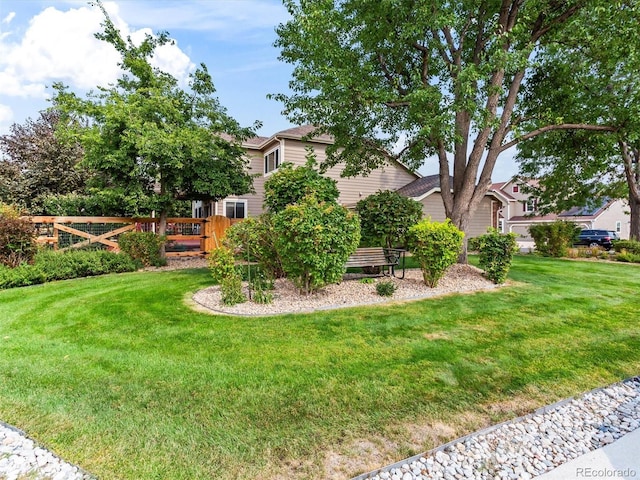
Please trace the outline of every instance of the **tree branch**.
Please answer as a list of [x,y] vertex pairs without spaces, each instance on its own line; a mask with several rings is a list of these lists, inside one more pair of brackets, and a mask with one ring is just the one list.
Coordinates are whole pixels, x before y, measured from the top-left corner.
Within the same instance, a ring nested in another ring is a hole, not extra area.
[[602,125],[580,124],[560,124],[556,125],[550,125],[541,127],[526,134],[505,144],[500,147],[499,152],[502,152],[516,145],[522,141],[527,140],[545,132],[559,130],[583,130],[607,132],[614,132],[618,130],[617,127]]

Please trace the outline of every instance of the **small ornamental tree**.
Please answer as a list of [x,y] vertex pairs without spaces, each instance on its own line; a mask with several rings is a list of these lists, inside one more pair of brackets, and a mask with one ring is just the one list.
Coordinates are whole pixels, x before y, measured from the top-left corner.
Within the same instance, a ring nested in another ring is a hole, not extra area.
[[284,276],[281,256],[275,244],[275,236],[272,218],[272,214],[264,214],[258,217],[250,217],[241,222],[232,225],[225,233],[223,244],[230,249],[240,255],[244,260],[257,261],[259,265],[269,278],[280,278]]
[[447,269],[456,262],[463,245],[464,234],[448,219],[444,222],[433,222],[429,219],[425,219],[409,228],[407,236],[408,248],[420,264],[424,280],[427,285],[433,288],[443,276]]
[[422,217],[422,205],[417,201],[388,190],[373,194],[359,201],[356,206],[356,211],[360,218],[363,239],[370,243],[380,244],[390,248],[399,243],[404,244],[407,231],[411,226],[419,222]]
[[542,255],[554,257],[562,257],[567,255],[567,251],[571,246],[579,234],[581,228],[571,222],[558,220],[554,222],[529,226],[529,231],[531,236],[534,240],[536,251]]
[[360,242],[360,224],[357,216],[335,202],[319,202],[313,195],[305,198],[297,204],[289,205],[273,217],[274,230],[277,235],[276,246],[281,255],[283,270],[303,294],[309,294],[328,284],[340,281],[345,271],[345,264],[350,254],[354,252]]
[[488,233],[476,238],[479,252],[479,265],[485,272],[486,277],[496,284],[501,284],[505,282],[511,265],[513,256],[517,250],[516,234],[512,233],[506,234],[501,234],[495,229],[489,229]]
[[296,204],[305,197],[312,194],[321,202],[325,201],[330,202],[338,199],[339,193],[336,180],[323,176],[315,168],[316,160],[311,147],[307,147],[307,163],[303,166],[294,167],[292,163],[284,163],[278,169],[265,183],[265,198],[264,202],[270,212],[275,213],[283,210],[287,205]]

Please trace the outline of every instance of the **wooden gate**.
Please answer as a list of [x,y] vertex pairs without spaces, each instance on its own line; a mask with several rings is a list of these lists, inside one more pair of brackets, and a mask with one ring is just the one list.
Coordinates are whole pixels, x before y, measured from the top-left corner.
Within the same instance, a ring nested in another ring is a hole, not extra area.
[[[117,251],[118,247],[117,238],[123,233],[131,231],[157,231],[158,218],[104,217],[92,217],[70,216],[63,217],[47,216],[28,217],[36,226],[39,243],[51,245],[55,249],[61,250],[85,247],[92,244],[99,244],[105,248]],[[167,218],[167,257],[203,256],[218,246],[226,230],[233,223],[241,221],[220,216],[204,218]]]

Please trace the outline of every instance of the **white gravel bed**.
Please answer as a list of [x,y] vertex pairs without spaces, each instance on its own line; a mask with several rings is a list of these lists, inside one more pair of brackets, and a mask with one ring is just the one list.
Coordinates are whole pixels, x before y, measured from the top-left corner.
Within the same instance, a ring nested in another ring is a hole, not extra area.
[[49,451],[39,446],[32,440],[26,437],[23,432],[0,422],[0,479],[7,480],[20,480],[24,479],[35,480],[87,480],[95,478],[77,467],[62,460]]
[[611,443],[640,426],[640,376],[608,387],[589,392],[578,398],[566,401],[541,409],[533,414],[480,431],[431,451],[368,474],[361,475],[351,480],[412,480],[435,479],[453,480],[458,479],[491,480],[529,480],[582,455]]
[[[460,292],[468,292],[491,289],[498,287],[483,276],[482,270],[469,265],[456,264],[451,266],[435,288],[431,288],[425,285],[420,269],[407,269],[404,279],[389,277],[370,277],[374,283],[362,283],[362,275],[347,274],[344,281],[339,284],[328,285],[316,294],[306,296],[299,293],[297,288],[287,279],[276,280],[273,294],[273,302],[269,304],[259,304],[249,301],[232,306],[222,305],[219,286],[213,286],[200,291],[193,295],[193,300],[198,304],[216,313],[239,315],[270,315],[311,311],[419,299]],[[397,288],[392,297],[383,297],[376,293],[376,282],[392,281]],[[244,293],[248,295],[248,289],[245,281]],[[401,271],[396,272],[401,276]]]

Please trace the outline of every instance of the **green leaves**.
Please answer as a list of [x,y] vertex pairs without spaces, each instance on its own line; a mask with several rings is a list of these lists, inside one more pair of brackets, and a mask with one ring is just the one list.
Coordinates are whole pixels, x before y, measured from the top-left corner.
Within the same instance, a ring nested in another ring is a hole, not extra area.
[[205,65],[201,65],[191,76],[187,91],[180,87],[176,78],[151,66],[149,62],[156,48],[170,42],[168,34],[148,35],[140,45],[136,45],[128,38],[124,40],[99,1],[95,3],[105,14],[104,31],[96,36],[113,45],[122,56],[121,65],[124,71],[116,86],[104,87],[82,100],[57,85],[53,103],[68,115],[86,122],[90,127],[80,134],[86,157],[85,164],[101,174],[103,188],[119,188],[147,199],[141,203],[154,206],[165,213],[180,199],[218,200],[233,194],[239,195],[252,191],[252,178],[246,170],[247,163],[240,141],[254,134],[251,129],[242,127],[231,118],[213,95],[215,89]]
[[340,281],[345,271],[345,264],[349,256],[357,248],[360,238],[360,225],[357,216],[335,202],[320,202],[312,195],[305,198],[297,204],[289,205],[273,217],[274,230],[277,236],[276,246],[281,258],[283,270],[302,292],[306,294],[313,293],[325,285]]
[[404,245],[407,230],[422,218],[422,204],[412,199],[403,196],[395,192],[386,190],[369,196],[359,201],[356,205],[356,211],[360,218],[363,239],[373,246],[384,246],[391,248],[399,243]]
[[435,287],[448,268],[455,263],[462,248],[464,233],[454,226],[448,218],[445,222],[433,222],[428,218],[409,228],[408,235],[408,247],[413,255],[419,262],[422,270],[425,283],[431,287]]

